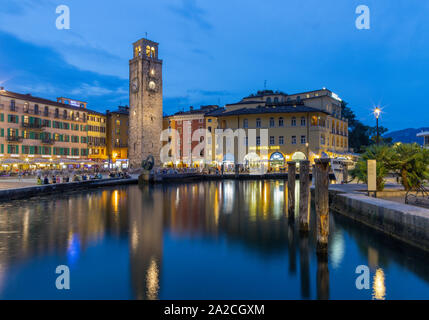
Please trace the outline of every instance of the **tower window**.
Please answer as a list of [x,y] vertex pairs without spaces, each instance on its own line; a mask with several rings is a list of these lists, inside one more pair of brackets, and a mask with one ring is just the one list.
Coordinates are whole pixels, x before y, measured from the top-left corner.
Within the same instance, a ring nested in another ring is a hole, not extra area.
[[149,57],[150,57],[151,53],[151,49],[150,46],[146,46],[146,56]]
[[155,58],[155,48],[153,47],[151,47],[151,57],[154,58]]

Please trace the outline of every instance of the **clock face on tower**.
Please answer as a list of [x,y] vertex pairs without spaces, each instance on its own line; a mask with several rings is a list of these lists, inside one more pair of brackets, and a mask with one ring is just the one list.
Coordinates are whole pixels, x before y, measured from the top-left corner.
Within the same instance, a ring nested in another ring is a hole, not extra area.
[[157,85],[156,87],[156,83],[152,80],[150,81],[149,82],[148,86],[151,91],[156,91]]
[[134,78],[131,82],[131,91],[134,93],[138,92],[139,89],[139,85],[138,78]]

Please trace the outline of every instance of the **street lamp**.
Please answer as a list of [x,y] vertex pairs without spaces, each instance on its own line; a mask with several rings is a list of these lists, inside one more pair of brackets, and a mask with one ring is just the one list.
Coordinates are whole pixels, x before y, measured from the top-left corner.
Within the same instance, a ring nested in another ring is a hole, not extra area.
[[381,113],[381,109],[377,107],[374,110],[374,114],[376,118],[376,133],[377,135],[376,140],[376,144],[379,145],[379,117]]

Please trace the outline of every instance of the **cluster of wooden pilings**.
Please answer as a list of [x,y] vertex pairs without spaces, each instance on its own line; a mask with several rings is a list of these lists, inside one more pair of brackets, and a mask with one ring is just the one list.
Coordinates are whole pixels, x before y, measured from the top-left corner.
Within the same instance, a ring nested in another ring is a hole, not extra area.
[[[315,198],[317,237],[317,251],[318,255],[327,255],[328,246],[329,224],[329,195],[328,191],[329,183],[329,177],[330,159],[325,158],[315,159],[315,164],[313,171],[315,186]],[[299,163],[299,182],[300,186],[299,199],[299,209],[298,220],[300,233],[308,233],[309,229],[310,211],[310,162],[306,160]],[[296,174],[297,170],[296,166],[296,162],[288,162],[288,216],[293,218],[295,214],[295,194]]]
[[[328,257],[329,214],[329,179],[330,159],[321,158],[323,159],[315,159],[315,163],[313,171],[315,186],[316,231],[317,246],[316,244],[317,262],[317,272],[316,276],[317,288],[317,295],[318,299],[329,299],[329,280]],[[298,218],[300,237],[300,243],[304,253],[308,250],[304,250],[308,245],[308,234],[310,227],[310,161],[300,161],[299,166],[299,182],[300,186],[299,193],[299,209]],[[287,212],[289,219],[295,219],[295,211],[296,197],[295,193],[296,175],[297,171],[296,162],[288,162],[288,201]],[[301,279],[304,297],[308,297],[308,284],[305,277]],[[305,254],[301,254],[303,260],[302,267],[304,272],[308,267],[308,263]]]

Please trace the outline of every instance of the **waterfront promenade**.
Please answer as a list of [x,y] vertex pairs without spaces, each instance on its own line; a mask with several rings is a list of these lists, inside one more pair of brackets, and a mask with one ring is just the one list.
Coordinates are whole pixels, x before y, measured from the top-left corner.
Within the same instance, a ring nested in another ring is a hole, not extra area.
[[36,178],[31,178],[29,179],[0,179],[0,190],[11,189],[27,187],[38,185],[37,184]]

